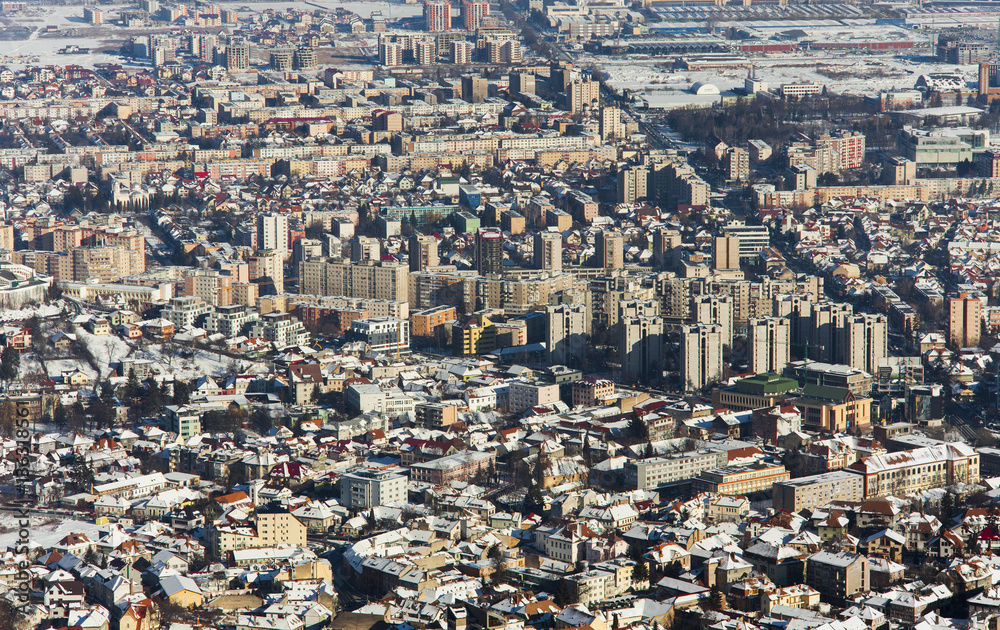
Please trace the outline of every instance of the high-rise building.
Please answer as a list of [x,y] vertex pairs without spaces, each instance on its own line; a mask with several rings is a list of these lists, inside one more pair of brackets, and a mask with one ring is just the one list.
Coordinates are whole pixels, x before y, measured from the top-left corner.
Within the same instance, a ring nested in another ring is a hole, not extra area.
[[289,251],[288,245],[289,237],[289,230],[288,215],[275,213],[271,214],[257,215],[257,248],[265,250],[271,250],[279,253],[284,261],[288,257]]
[[597,259],[601,267],[605,269],[622,269],[624,266],[624,236],[619,232],[614,232],[606,230],[597,233],[595,246]]
[[451,60],[453,64],[460,65],[472,63],[472,54],[474,46],[471,42],[465,41],[453,41],[450,45]]
[[611,141],[624,139],[626,135],[625,126],[622,121],[622,114],[620,108],[613,106],[605,106],[601,108],[599,123],[599,131],[602,141],[606,142]]
[[425,30],[434,32],[450,30],[452,26],[452,19],[451,12],[452,6],[450,0],[425,0],[423,12],[425,21]]
[[673,267],[679,259],[679,249],[682,243],[681,235],[679,231],[665,228],[656,229],[653,236],[653,260],[655,265],[661,268],[666,268]]
[[[274,250],[260,250],[251,255],[249,259],[249,277],[251,281],[269,278],[272,282],[274,293],[278,295],[284,293],[284,257],[281,253]],[[260,294],[271,294],[262,288]]]
[[980,299],[963,292],[949,298],[949,337],[951,345],[956,348],[978,347],[980,341],[982,322],[982,303]]
[[213,269],[190,269],[185,273],[184,284],[184,296],[199,296],[203,302],[212,306],[226,306],[232,304],[233,298],[232,277],[227,273],[222,273]]
[[295,50],[294,55],[294,68],[298,70],[315,68],[317,64],[317,56],[316,52],[313,48],[305,47],[300,47]]
[[271,51],[270,56],[270,67],[275,70],[284,72],[291,71],[293,67],[294,54],[292,50],[288,49],[276,49]]
[[740,237],[736,235],[726,235],[724,236],[718,236],[713,238],[713,267],[717,270],[740,270]]
[[844,323],[845,331],[843,338],[844,349],[843,354],[843,363],[865,371],[872,375],[877,375],[879,366],[887,356],[887,339],[888,327],[886,315],[881,314],[860,314],[847,317]]
[[802,358],[805,346],[809,340],[812,326],[812,295],[804,293],[792,293],[788,294],[779,294],[774,297],[772,311],[774,316],[788,318],[790,322],[790,334],[791,354],[798,358]]
[[665,340],[663,333],[663,320],[659,317],[641,316],[643,317],[626,317],[620,320],[620,350],[621,378],[623,383],[631,383],[649,378],[659,378],[663,369],[663,349]]
[[480,228],[476,235],[476,252],[477,270],[483,275],[501,274],[503,270],[503,245],[504,241],[503,232],[497,228]]
[[681,378],[685,391],[698,391],[721,379],[723,375],[722,364],[722,327],[715,324],[696,324],[681,326]]
[[566,92],[574,79],[573,68],[553,62],[550,68],[550,88],[552,92]]
[[722,329],[722,343],[732,348],[734,332],[734,297],[711,294],[695,296],[692,299],[693,320],[698,323],[707,324],[718,324]]
[[488,97],[488,81],[485,77],[475,76],[464,76],[462,79],[462,96],[464,100],[470,103],[483,103]]
[[847,318],[853,315],[853,307],[847,303],[839,303],[821,302],[812,305],[812,327],[810,331],[809,344],[803,350],[803,356],[809,360],[830,363],[841,363],[841,351],[844,326]]
[[401,66],[403,62],[403,48],[401,44],[393,42],[380,42],[379,47],[379,61],[381,65],[386,67]]
[[410,271],[422,271],[430,267],[435,267],[439,265],[439,245],[437,239],[431,235],[427,235],[413,234],[409,240],[409,267]]
[[365,260],[377,261],[381,260],[381,244],[378,238],[358,236],[350,242],[351,260],[354,262]]
[[562,270],[562,235],[558,232],[543,231],[536,233],[534,237],[533,250],[534,265],[536,269],[558,272]]
[[721,165],[726,177],[727,181],[743,181],[749,178],[750,170],[749,153],[744,149],[736,147],[729,147],[724,153]]
[[772,372],[780,374],[788,363],[790,358],[790,323],[787,318],[770,317],[748,319],[748,338],[750,369],[756,374],[767,372]]
[[569,111],[574,114],[581,113],[585,109],[594,107],[599,103],[600,95],[600,84],[595,81],[573,81],[566,89],[566,106]]
[[648,198],[648,181],[649,171],[645,166],[637,165],[632,165],[619,170],[617,178],[617,198],[619,203],[632,203],[638,200]]
[[514,72],[509,75],[509,93],[513,95],[518,93],[535,94],[536,88],[535,75],[527,72]]
[[414,55],[416,63],[423,66],[432,65],[436,62],[436,53],[437,47],[435,42],[431,41],[419,41],[414,44]]
[[318,258],[304,261],[299,265],[299,290],[301,294],[340,296],[388,301],[396,301],[407,302],[409,297],[408,266],[400,262],[380,262],[372,260],[354,262],[329,258]]
[[104,23],[104,16],[103,11],[95,7],[84,7],[83,12],[83,18],[85,22],[95,25],[100,25]]
[[520,43],[516,40],[505,40],[489,39],[486,44],[486,50],[489,63],[494,64],[517,64],[521,63],[523,57]]
[[233,38],[227,46],[225,50],[226,60],[226,70],[231,73],[247,72],[250,68],[251,56],[251,46],[249,42],[241,38]]
[[473,31],[479,28],[482,24],[483,18],[490,15],[490,3],[486,0],[464,0],[462,6],[463,20],[465,30]]
[[565,365],[571,367],[580,367],[585,359],[587,343],[587,327],[588,319],[586,306],[577,304],[563,304],[546,307],[547,338],[549,354],[549,365]]

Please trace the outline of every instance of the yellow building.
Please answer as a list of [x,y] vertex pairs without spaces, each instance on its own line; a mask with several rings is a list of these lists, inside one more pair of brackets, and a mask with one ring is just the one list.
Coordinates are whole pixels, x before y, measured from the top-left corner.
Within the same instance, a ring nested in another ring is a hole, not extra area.
[[453,337],[453,351],[456,356],[471,356],[489,353],[496,349],[496,328],[489,318],[483,315],[475,314],[475,315],[459,318],[453,325],[452,331]]
[[789,400],[788,403],[799,408],[802,414],[804,428],[828,431],[834,433],[849,431],[858,428],[863,431],[871,426],[871,398],[855,396],[850,390],[842,388],[812,385],[805,385],[800,396]]
[[165,596],[170,603],[187,608],[198,606],[202,604],[203,598],[203,594],[195,581],[187,576],[181,575],[171,575],[161,579],[161,587]]
[[213,525],[209,531],[209,536],[214,553],[220,557],[232,551],[287,545],[306,546],[306,526],[289,512],[276,512],[264,511],[253,515],[246,524],[233,524]]

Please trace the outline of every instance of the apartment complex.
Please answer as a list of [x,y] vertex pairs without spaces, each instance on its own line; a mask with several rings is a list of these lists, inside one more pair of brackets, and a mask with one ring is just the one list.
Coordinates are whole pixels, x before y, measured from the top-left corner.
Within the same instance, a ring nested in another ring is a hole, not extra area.
[[839,470],[775,483],[773,489],[773,505],[775,510],[797,513],[805,509],[814,510],[835,501],[859,502],[865,500],[863,475],[851,471]]
[[365,510],[372,507],[407,501],[407,478],[403,475],[395,474],[387,471],[367,470],[361,470],[351,473],[345,474],[340,477],[341,489],[341,504],[345,507],[352,510]]
[[725,450],[705,449],[706,450],[691,451],[665,456],[626,462],[624,471],[626,487],[635,489],[650,490],[674,482],[691,478],[704,471],[724,468],[728,460],[728,454]]
[[980,480],[979,454],[973,448],[961,443],[950,443],[919,448],[907,451],[867,457],[851,465],[850,469],[863,476],[865,498],[887,494],[909,494],[958,483],[975,484]]

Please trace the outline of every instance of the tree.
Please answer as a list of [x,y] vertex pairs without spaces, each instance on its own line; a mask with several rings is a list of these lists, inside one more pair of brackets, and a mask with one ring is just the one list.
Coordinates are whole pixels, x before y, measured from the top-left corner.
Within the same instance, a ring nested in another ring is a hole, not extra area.
[[18,377],[20,365],[20,361],[19,352],[14,348],[10,346],[6,346],[0,354],[0,378],[9,384]]
[[63,428],[66,426],[68,419],[68,414],[66,409],[59,398],[57,399],[53,411],[53,421],[58,428]]
[[7,398],[0,407],[0,435],[7,437],[12,437],[17,424],[17,409],[15,403],[11,400]]
[[717,586],[713,586],[710,594],[704,605],[704,607],[710,610],[722,610],[725,606],[725,600],[724,596]]
[[654,457],[655,453],[651,442],[647,441],[646,447],[645,448],[644,457],[648,459]]
[[70,473],[70,478],[77,488],[86,492],[90,492],[93,484],[94,476],[93,470],[89,463],[81,456],[76,458],[72,469]]
[[636,414],[633,415],[629,422],[629,434],[635,444],[645,442],[649,440],[648,425]]
[[187,405],[190,399],[190,392],[188,384],[186,381],[174,380],[172,401],[174,405]]
[[321,395],[318,384],[314,384],[310,397],[311,403],[315,405],[319,402]]
[[997,440],[993,433],[984,427],[982,427],[976,430],[976,447],[991,447],[996,446]]
[[140,389],[140,385],[135,371],[134,366],[130,366],[127,377],[127,381],[125,389],[125,395],[129,402],[134,402],[139,395]]
[[523,502],[523,513],[530,513],[541,514],[544,510],[544,500],[541,489],[541,484],[533,476]]
[[941,519],[950,519],[955,507],[954,498],[950,492],[946,491],[941,503]]
[[5,597],[0,599],[0,628],[7,628],[14,629],[20,627],[24,620],[24,610],[16,605],[18,604]]
[[639,560],[637,563],[632,576],[633,582],[643,582],[648,581],[650,577],[648,564],[643,560]]

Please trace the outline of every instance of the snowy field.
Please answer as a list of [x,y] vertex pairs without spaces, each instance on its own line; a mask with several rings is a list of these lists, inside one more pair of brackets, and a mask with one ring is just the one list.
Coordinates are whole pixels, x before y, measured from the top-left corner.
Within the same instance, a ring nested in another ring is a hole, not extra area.
[[[976,65],[957,66],[888,55],[853,56],[825,53],[797,53],[751,58],[757,79],[766,82],[771,90],[785,83],[820,83],[833,92],[869,96],[892,89],[912,89],[920,75],[932,73],[952,73],[961,75],[969,84],[977,82]],[[605,57],[582,55],[578,58],[579,65],[597,64],[607,74],[609,83],[617,89],[628,89],[647,100],[651,107],[675,107],[690,104],[711,104],[717,97],[690,94],[690,87],[697,82],[714,84],[722,91],[742,87],[748,71],[742,68],[703,70],[672,70],[660,67],[669,64],[670,57],[651,58],[640,56],[618,57],[610,64]]]
[[[94,52],[98,48],[112,44],[111,40],[124,40],[125,34],[108,36],[116,27],[108,25],[98,26],[88,24],[82,18],[83,4],[69,6],[47,6],[35,8],[17,15],[14,20],[17,25],[35,29],[29,39],[21,41],[0,41],[0,62],[13,68],[20,68],[30,64],[54,65],[78,64],[87,68],[99,63],[120,61],[117,56]],[[69,45],[92,49],[89,54],[75,55],[61,55],[56,52]],[[63,36],[55,37],[49,36],[41,37],[40,32],[47,26],[55,26]],[[106,16],[117,12],[118,6],[102,6]]]
[[86,374],[92,381],[96,381],[98,377],[97,373],[85,360],[75,359],[52,359],[44,362],[45,370],[50,379],[57,379],[61,377],[63,373],[70,372],[76,369],[79,369]]
[[60,315],[64,310],[64,302],[60,300],[52,303],[26,307],[19,309],[0,309],[0,322],[17,322],[27,320],[36,315],[40,318],[54,317]]
[[[36,516],[31,516],[31,532],[30,541],[39,545],[48,551],[66,536],[73,533],[84,533],[92,540],[97,540],[105,526],[99,526],[93,523],[73,520],[67,520],[62,516],[52,518]],[[3,513],[0,517],[0,551],[16,544],[18,540],[17,518],[15,514]]]
[[176,378],[192,381],[202,376],[218,377],[228,372],[231,359],[223,355],[201,349],[184,346],[182,352],[185,356],[174,354],[174,347],[155,344],[144,347],[136,352],[135,358],[153,360],[160,365],[164,374],[172,374]]
[[88,349],[101,371],[100,378],[106,378],[114,374],[115,370],[111,365],[129,356],[132,350],[126,341],[115,335],[104,335],[96,336],[89,333],[82,328],[75,326],[74,331],[82,345]]

